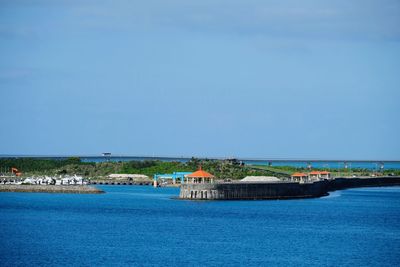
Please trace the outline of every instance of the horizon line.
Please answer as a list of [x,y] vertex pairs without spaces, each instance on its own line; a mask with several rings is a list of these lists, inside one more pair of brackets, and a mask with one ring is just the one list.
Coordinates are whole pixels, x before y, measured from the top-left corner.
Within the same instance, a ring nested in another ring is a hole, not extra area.
[[291,158],[269,157],[246,157],[224,156],[214,156],[210,157],[202,156],[182,156],[160,155],[136,155],[116,154],[112,154],[109,156],[105,156],[101,154],[63,154],[57,155],[45,154],[41,155],[23,154],[0,154],[0,158],[66,158],[72,157],[87,158],[138,158],[161,159],[189,159],[193,158],[202,159],[218,160],[235,159],[245,161],[281,161],[304,162],[312,161],[327,162],[399,162],[400,164],[400,159],[338,159],[316,158]]

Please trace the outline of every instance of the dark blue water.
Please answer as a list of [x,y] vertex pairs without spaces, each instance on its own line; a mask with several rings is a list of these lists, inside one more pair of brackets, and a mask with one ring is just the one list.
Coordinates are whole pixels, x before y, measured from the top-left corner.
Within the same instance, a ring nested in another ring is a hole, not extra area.
[[332,266],[400,266],[400,187],[367,188],[338,191],[327,197],[316,199],[276,201],[231,201],[197,202],[174,200],[170,198],[178,193],[178,189],[126,186],[105,186],[106,194],[98,195],[85,195],[22,193],[0,193],[0,266],[94,266],[153,266],[158,265],[169,266]]

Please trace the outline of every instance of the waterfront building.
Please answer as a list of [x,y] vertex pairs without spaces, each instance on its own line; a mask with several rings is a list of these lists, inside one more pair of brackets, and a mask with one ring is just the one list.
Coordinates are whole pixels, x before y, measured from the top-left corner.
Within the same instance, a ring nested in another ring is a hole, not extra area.
[[308,181],[308,175],[304,173],[297,172],[291,175],[291,177],[292,181],[296,182],[303,183]]
[[312,180],[313,180],[330,179],[331,177],[331,176],[330,172],[326,171],[313,171],[309,173],[309,179]]
[[330,179],[331,177],[331,173],[327,171],[321,171],[320,174],[320,179]]
[[318,171],[313,171],[309,173],[308,176],[309,180],[312,181],[319,180],[320,178],[320,172]]
[[213,183],[215,178],[214,175],[211,174],[203,170],[202,171],[201,165],[199,169],[199,170],[186,176],[186,182],[189,183],[203,183],[201,184],[208,183]]
[[300,182],[300,183],[317,181],[331,178],[331,173],[327,171],[313,171],[307,174],[298,172],[292,174],[291,177],[292,181],[296,182]]

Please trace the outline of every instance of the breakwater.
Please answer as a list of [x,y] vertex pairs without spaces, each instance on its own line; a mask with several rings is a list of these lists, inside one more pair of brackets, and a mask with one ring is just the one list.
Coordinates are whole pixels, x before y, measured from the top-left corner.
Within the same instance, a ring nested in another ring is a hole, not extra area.
[[400,177],[380,177],[378,178],[338,178],[330,180],[319,181],[311,183],[282,182],[266,183],[255,182],[251,183],[245,182],[220,183],[210,184],[185,184],[181,185],[179,199],[206,200],[229,200],[274,199],[308,198],[325,196],[331,191],[339,190],[348,188],[372,186],[387,186],[400,185]]
[[400,185],[400,177],[396,176],[393,176],[389,177],[385,177],[363,178],[336,178],[332,180],[328,181],[328,191],[342,190],[343,189],[361,187],[367,187],[390,186],[395,186]]
[[62,193],[85,194],[95,194],[104,193],[104,191],[94,187],[89,186],[75,185],[70,186],[50,185],[0,185],[0,192],[22,192],[45,193]]
[[180,198],[183,199],[206,200],[228,200],[273,199],[304,198],[317,197],[322,196],[327,194],[327,182],[325,181],[303,184],[293,182],[289,182],[259,183],[261,182],[246,183],[242,182],[206,184],[185,184],[181,185]]

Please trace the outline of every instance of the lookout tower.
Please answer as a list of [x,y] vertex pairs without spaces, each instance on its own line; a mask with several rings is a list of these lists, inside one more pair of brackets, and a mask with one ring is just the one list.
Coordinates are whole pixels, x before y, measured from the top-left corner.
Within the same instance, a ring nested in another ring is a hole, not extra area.
[[202,170],[201,165],[197,171],[186,176],[186,182],[189,183],[203,183],[201,184],[208,183],[213,183],[215,178],[214,175]]

